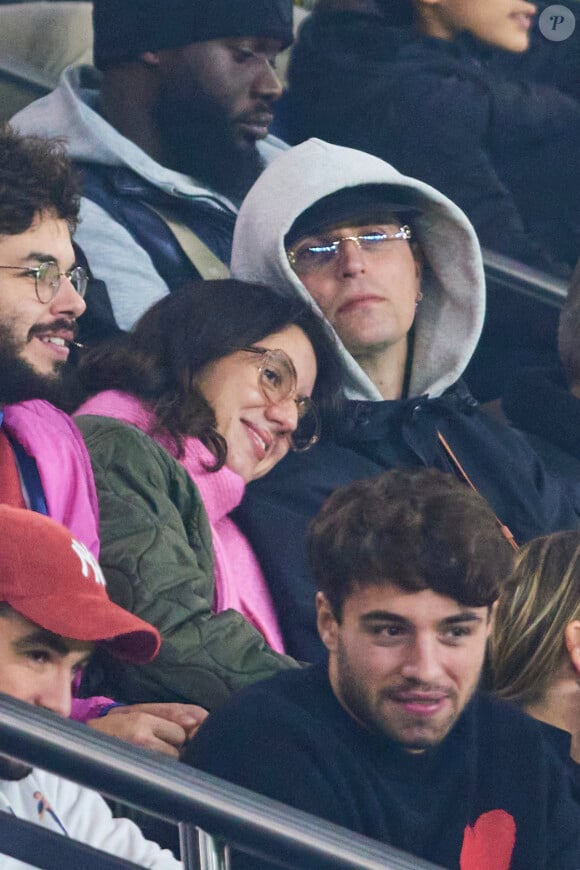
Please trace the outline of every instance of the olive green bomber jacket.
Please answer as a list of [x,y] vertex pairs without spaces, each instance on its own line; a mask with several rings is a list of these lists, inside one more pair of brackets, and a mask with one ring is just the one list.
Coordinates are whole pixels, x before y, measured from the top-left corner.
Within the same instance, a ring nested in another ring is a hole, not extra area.
[[156,626],[164,641],[158,657],[149,665],[129,665],[99,651],[85,671],[83,693],[105,694],[128,703],[175,701],[198,704],[211,710],[227,699],[234,691],[282,670],[298,666],[294,660],[270,649],[260,632],[239,613],[231,609],[217,614],[212,611],[214,584],[211,530],[198,489],[183,467],[161,446],[134,426],[108,417],[82,416],[76,418],[91,458],[99,500],[101,551],[100,561],[107,581],[109,595],[115,602]]

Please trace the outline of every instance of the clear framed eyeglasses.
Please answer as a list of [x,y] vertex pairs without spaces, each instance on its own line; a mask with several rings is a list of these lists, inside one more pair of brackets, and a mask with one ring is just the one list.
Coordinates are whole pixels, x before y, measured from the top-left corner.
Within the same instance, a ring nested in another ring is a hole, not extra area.
[[280,349],[271,349],[250,346],[242,348],[246,352],[260,356],[258,368],[258,383],[262,393],[268,402],[275,404],[285,401],[290,398],[296,403],[298,417],[298,427],[290,436],[291,449],[298,452],[304,452],[314,445],[320,438],[320,419],[314,402],[309,397],[297,395],[297,377],[295,368],[292,360],[286,352]]
[[63,276],[67,278],[81,297],[85,296],[88,283],[88,272],[83,266],[76,266],[67,271],[61,272],[56,261],[46,261],[36,267],[0,265],[0,269],[8,269],[25,272],[30,277],[35,279],[35,290],[38,301],[44,304],[50,303],[58,293]]
[[321,237],[317,239],[310,238],[298,243],[287,251],[288,260],[293,269],[299,274],[306,274],[318,271],[327,267],[336,261],[340,250],[340,245],[347,241],[354,242],[359,249],[371,254],[383,252],[390,242],[402,240],[409,241],[412,237],[412,231],[408,225],[404,225],[395,232],[388,233],[380,230],[366,230],[358,234],[334,238]]

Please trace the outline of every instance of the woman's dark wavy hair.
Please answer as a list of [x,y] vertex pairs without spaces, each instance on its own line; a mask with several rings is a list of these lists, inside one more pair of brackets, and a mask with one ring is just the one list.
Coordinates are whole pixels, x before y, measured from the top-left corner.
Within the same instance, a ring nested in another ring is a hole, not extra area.
[[53,211],[60,218],[66,220],[72,233],[76,228],[79,210],[79,201],[77,178],[63,142],[57,139],[49,139],[33,136],[22,136],[8,125],[0,125],[0,235],[17,235],[28,230],[38,212]]
[[334,337],[320,317],[302,300],[284,295],[269,287],[230,279],[210,281],[193,280],[156,303],[144,314],[130,332],[88,351],[79,364],[79,379],[87,395],[111,388],[130,393],[148,404],[155,416],[154,434],[168,434],[175,443],[178,455],[182,455],[184,436],[198,437],[217,457],[213,470],[218,470],[225,463],[227,446],[222,436],[217,432],[214,412],[196,385],[196,378],[207,365],[256,342],[291,325],[300,327],[312,344],[317,362],[317,377],[312,397],[320,410],[322,419],[338,411],[343,383],[342,365]]

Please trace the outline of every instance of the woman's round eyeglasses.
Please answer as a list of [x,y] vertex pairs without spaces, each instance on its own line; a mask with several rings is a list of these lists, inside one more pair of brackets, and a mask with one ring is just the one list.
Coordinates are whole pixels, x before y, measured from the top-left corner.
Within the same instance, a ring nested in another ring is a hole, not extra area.
[[262,393],[268,402],[278,404],[290,398],[296,403],[298,418],[297,428],[290,436],[290,443],[293,450],[299,452],[304,452],[314,445],[320,439],[320,419],[314,402],[308,397],[297,395],[297,374],[292,360],[286,352],[280,349],[269,349],[249,346],[242,350],[260,356],[258,371],[258,383]]

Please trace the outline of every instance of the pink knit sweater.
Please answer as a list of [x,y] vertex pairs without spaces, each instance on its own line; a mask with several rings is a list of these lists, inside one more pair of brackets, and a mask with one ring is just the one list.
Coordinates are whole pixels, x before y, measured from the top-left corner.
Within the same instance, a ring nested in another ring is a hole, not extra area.
[[240,476],[225,466],[216,472],[209,472],[202,466],[214,464],[215,458],[199,440],[191,437],[184,439],[184,455],[178,459],[171,439],[152,433],[153,415],[138,399],[128,394],[113,390],[102,392],[88,400],[77,410],[76,415],[88,414],[111,417],[133,425],[151,436],[183,466],[197,486],[208,516],[212,534],[214,554],[215,587],[213,606],[216,613],[232,608],[238,611],[262,633],[270,646],[277,652],[284,653],[283,641],[269,591],[255,555],[248,541],[228,515],[242,501],[245,485]]

